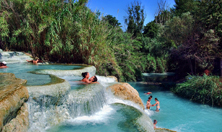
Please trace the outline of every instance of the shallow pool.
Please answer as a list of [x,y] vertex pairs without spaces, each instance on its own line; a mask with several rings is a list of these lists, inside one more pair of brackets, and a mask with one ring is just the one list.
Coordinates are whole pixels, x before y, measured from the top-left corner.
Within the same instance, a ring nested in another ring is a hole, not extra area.
[[136,83],[129,83],[136,89],[137,89],[143,102],[146,103],[147,100],[149,96],[144,94],[144,92],[148,92],[148,91],[152,92],[153,99],[151,100],[151,104],[154,104],[155,102],[154,98],[158,98],[160,102],[160,106],[161,108],[160,112],[154,112],[156,108],[157,107],[151,107],[151,110],[147,111],[153,121],[155,118],[158,122],[156,127],[166,128],[178,131],[179,132],[221,132],[222,130],[222,109],[220,108],[211,107],[207,105],[203,105],[195,103],[192,102],[186,99],[181,98],[172,93],[168,91],[161,90],[161,88],[157,86],[152,86],[144,84]]
[[141,129],[135,122],[137,118],[141,116],[141,112],[140,112],[136,109],[130,106],[128,106],[121,104],[111,104],[113,105],[108,105],[104,106],[102,110],[98,112],[91,116],[83,116],[72,119],[67,121],[62,124],[47,130],[47,132],[74,132],[72,131],[79,132],[105,132],[103,131],[110,132],[131,132],[144,131],[146,130]]
[[29,73],[32,71],[43,69],[63,70],[69,70],[81,68],[83,66],[71,65],[34,65],[27,63],[17,63],[15,64],[7,64],[8,68],[4,69],[0,69],[0,72],[5,73],[14,73],[17,78],[26,79],[27,81],[27,85],[41,85],[46,84],[51,82],[51,79],[49,75],[45,75],[35,74]]
[[[138,83],[129,83],[136,89],[137,89],[144,104],[144,106],[149,96],[145,95],[144,92],[152,92],[153,99],[150,103],[155,104],[154,98],[159,98],[161,108],[160,112],[155,112],[156,107],[152,107],[151,110],[144,110],[150,116],[152,120],[156,119],[158,121],[157,126],[158,127],[171,129],[180,132],[222,132],[222,109],[211,107],[207,105],[203,105],[192,102],[186,99],[181,98],[172,93],[154,85],[149,85]],[[99,131],[115,132],[119,132],[138,131],[140,128],[132,123],[139,114],[136,109],[129,106],[112,103],[105,103],[103,107],[96,113],[89,116],[81,116],[73,118],[70,118],[64,122],[56,126],[51,127],[46,131],[53,132],[66,132],[77,131],[81,132],[86,131],[90,132]],[[26,63],[18,64],[8,64],[9,68],[5,69],[0,69],[0,72],[14,73],[17,78],[26,79],[27,81],[27,85],[41,85],[46,84],[51,82],[51,79],[49,75],[32,74],[31,71],[42,69],[68,70],[80,68],[83,66],[67,65],[34,65]],[[76,90],[81,90],[85,85],[78,83],[78,79],[79,80],[83,79],[81,77],[69,76],[65,76],[61,78],[68,80],[71,86],[71,91]],[[108,100],[113,98],[105,97]],[[88,93],[89,97],[92,93]]]

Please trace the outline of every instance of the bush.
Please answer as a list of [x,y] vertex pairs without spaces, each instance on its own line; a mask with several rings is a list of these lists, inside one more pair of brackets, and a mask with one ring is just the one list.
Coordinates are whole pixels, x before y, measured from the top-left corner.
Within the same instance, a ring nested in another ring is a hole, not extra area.
[[211,104],[212,106],[214,105],[221,106],[222,100],[222,84],[221,84],[219,76],[208,76],[204,74],[203,76],[192,76],[190,75],[186,77],[187,79],[187,81],[183,83],[177,84],[178,85],[174,88],[172,88],[172,91],[177,94],[183,97],[188,98],[193,101],[205,104]]

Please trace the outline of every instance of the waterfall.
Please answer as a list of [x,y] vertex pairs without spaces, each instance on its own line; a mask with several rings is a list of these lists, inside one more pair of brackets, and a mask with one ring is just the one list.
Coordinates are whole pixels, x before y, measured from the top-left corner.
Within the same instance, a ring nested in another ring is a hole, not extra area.
[[71,119],[79,116],[91,115],[98,111],[102,108],[106,101],[104,88],[103,87],[102,85],[94,84],[90,84],[92,85],[88,85],[84,88],[79,90],[74,90],[69,93],[66,105],[69,111]]
[[41,101],[36,101],[35,98],[30,97],[28,103],[29,107],[29,111],[30,127],[29,131],[34,132],[39,131],[43,131],[48,128],[52,126],[56,125],[69,119],[73,119],[79,116],[86,116],[91,115],[102,109],[102,108],[106,102],[104,87],[102,85],[96,84],[89,84],[91,85],[87,85],[83,88],[77,90],[73,90],[66,94],[65,96],[61,97],[59,102],[64,102],[57,104],[53,102],[50,102],[52,97],[46,96],[41,96]]

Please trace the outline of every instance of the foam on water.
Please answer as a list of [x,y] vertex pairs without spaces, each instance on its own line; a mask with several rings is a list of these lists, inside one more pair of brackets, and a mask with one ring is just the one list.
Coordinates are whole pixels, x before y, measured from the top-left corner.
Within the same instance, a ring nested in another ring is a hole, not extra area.
[[86,122],[91,122],[92,124],[97,123],[107,123],[107,122],[110,118],[109,114],[110,116],[114,111],[115,113],[114,107],[113,109],[110,105],[106,104],[108,105],[104,105],[101,110],[92,115],[88,116],[80,116],[76,118],[68,120],[67,123],[74,124],[84,124]]
[[52,97],[45,96],[43,97],[41,102],[37,101],[33,98],[31,96],[28,102],[29,107],[30,123],[31,129],[30,127],[29,131],[44,131],[44,130],[53,126],[71,119],[74,119],[78,117],[82,117],[82,118],[93,115],[93,114],[102,109],[105,104],[106,100],[103,86],[98,84],[91,84],[93,85],[88,85],[81,89],[75,90],[70,91],[68,94],[60,98],[62,104],[50,103]]
[[[28,82],[33,78],[36,82],[37,79],[45,80],[47,79],[42,77],[36,78],[36,76],[46,76],[51,80],[48,75],[38,75],[26,72],[32,71],[38,69],[40,69],[36,71],[43,71],[47,73],[52,71],[56,75],[62,75],[59,77],[67,80],[63,83],[61,83],[59,89],[57,83],[53,84],[41,86],[27,86],[30,92],[34,92],[30,96],[28,102],[29,114],[30,132],[40,132],[45,131],[50,128],[57,126],[59,124],[67,123],[71,125],[84,125],[84,123],[88,125],[90,124],[92,125],[97,124],[95,128],[97,129],[101,129],[105,127],[110,128],[115,127],[115,131],[119,131],[119,126],[124,121],[125,117],[123,113],[116,112],[119,109],[123,110],[124,105],[118,106],[112,104],[124,104],[133,107],[137,109],[142,113],[144,112],[139,106],[134,103],[130,101],[123,100],[115,97],[110,91],[106,91],[106,87],[113,84],[117,83],[115,78],[109,77],[97,76],[100,84],[96,84],[84,85],[79,83],[78,80],[82,80],[81,76],[72,75],[65,67],[62,67],[62,70],[55,70],[57,68],[61,68],[62,65],[59,66],[55,65],[51,67],[52,70],[41,70],[50,68],[50,65],[42,65],[36,66],[25,63],[23,64],[9,64],[10,68],[6,69],[2,69],[2,71],[15,73],[16,77],[20,77],[24,79],[29,79]],[[135,119],[142,123],[148,119],[143,116],[139,119]],[[95,71],[93,67],[87,67],[91,71],[92,76]],[[128,112],[132,109],[127,107]],[[112,124],[111,127],[107,125]],[[69,85],[69,84],[71,85],[71,90]],[[94,128],[91,129],[93,132]],[[62,73],[65,71],[65,74]],[[123,115],[123,119],[121,118]]]

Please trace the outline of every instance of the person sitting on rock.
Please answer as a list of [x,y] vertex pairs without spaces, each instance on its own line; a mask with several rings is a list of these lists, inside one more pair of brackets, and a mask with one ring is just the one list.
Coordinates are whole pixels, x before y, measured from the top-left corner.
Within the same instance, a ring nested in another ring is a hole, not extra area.
[[4,60],[3,62],[0,62],[0,68],[8,68],[7,64]]

